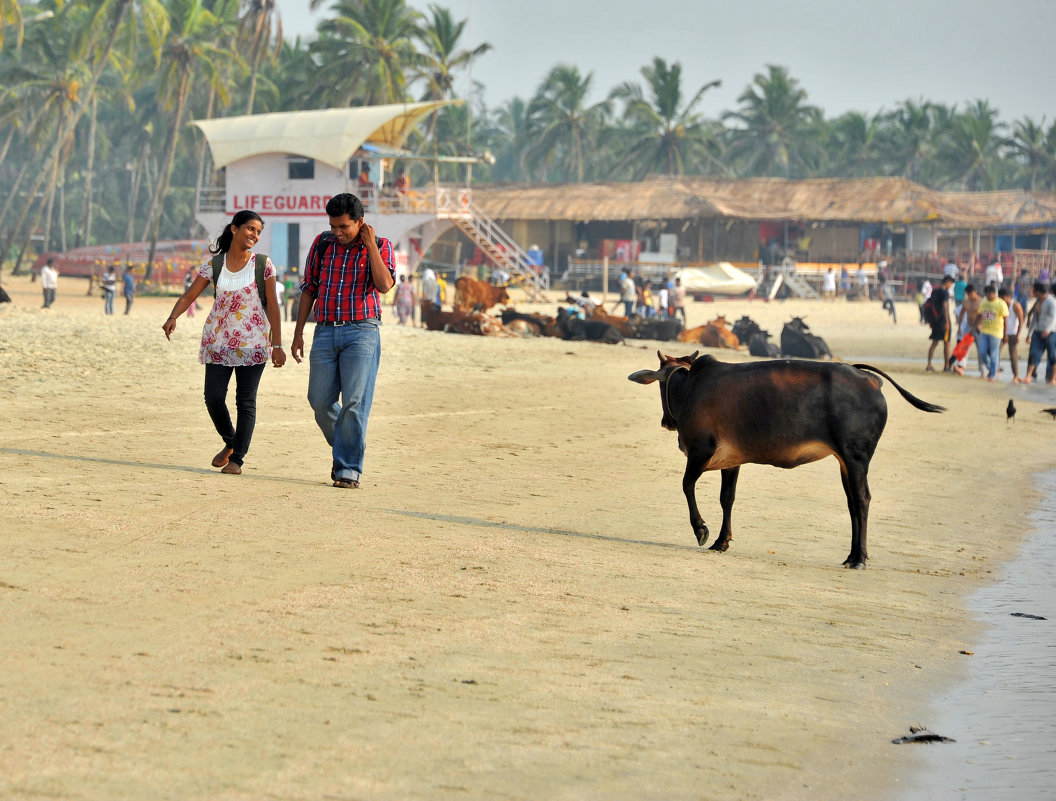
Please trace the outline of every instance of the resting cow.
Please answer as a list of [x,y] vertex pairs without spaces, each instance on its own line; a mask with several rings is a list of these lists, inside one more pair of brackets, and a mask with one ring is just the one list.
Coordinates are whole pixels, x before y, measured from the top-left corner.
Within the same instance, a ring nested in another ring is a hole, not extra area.
[[563,339],[580,341],[585,340],[598,341],[610,344],[619,344],[623,342],[624,338],[620,331],[610,324],[593,320],[583,320],[568,313],[566,309],[559,308],[557,314],[557,324]]
[[480,281],[468,276],[460,276],[455,283],[455,298],[454,303],[472,311],[485,311],[494,305],[499,304],[508,305],[510,301],[509,295],[504,287],[499,287]]
[[719,316],[714,320],[704,325],[684,330],[678,334],[677,338],[679,342],[703,344],[708,347],[738,349],[740,345],[738,338],[726,325],[725,316]]
[[661,426],[678,432],[678,446],[688,458],[682,483],[693,529],[699,545],[706,543],[709,532],[695,501],[695,483],[704,471],[722,470],[720,500],[723,516],[719,535],[710,550],[726,551],[732,538],[731,513],[740,465],[750,463],[790,468],[834,455],[839,463],[851,518],[851,549],[844,566],[863,569],[867,559],[866,535],[870,493],[867,480],[868,467],[887,420],[887,405],[881,390],[882,380],[864,371],[885,377],[910,404],[926,412],[941,412],[945,409],[914,397],[883,372],[869,365],[791,360],[727,364],[708,356],[669,357],[659,353],[661,369],[636,371],[628,379],[643,384],[659,382],[663,412]]
[[430,301],[422,300],[420,304],[422,323],[427,330],[436,330],[445,331],[450,329],[459,322],[469,316],[469,312],[462,309],[456,308],[449,312],[443,311],[440,306]]

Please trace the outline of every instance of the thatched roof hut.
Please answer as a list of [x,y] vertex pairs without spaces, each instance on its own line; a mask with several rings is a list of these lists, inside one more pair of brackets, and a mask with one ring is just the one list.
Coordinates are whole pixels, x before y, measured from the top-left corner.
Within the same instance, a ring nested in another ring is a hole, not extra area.
[[937,192],[902,178],[788,180],[767,178],[736,180],[679,177],[651,179],[635,183],[478,185],[474,190],[474,201],[494,219],[552,221],[633,221],[685,219],[707,219],[909,224],[937,224],[967,229],[1018,226],[1056,226],[1056,195],[1034,194],[1018,191],[965,193]]

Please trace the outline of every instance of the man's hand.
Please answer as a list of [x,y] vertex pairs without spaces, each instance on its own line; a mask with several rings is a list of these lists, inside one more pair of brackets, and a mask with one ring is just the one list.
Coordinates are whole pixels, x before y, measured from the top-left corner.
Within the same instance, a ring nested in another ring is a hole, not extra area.
[[301,363],[303,356],[303,333],[298,331],[294,333],[291,345],[291,355],[297,363]]
[[362,243],[368,248],[372,247],[377,249],[377,244],[375,230],[369,223],[364,221],[360,223],[359,236]]

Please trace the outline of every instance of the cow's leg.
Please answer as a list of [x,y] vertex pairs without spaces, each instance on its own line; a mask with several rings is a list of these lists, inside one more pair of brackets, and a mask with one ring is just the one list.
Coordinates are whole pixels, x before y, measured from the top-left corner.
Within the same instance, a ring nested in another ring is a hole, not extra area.
[[841,460],[841,473],[851,519],[851,531],[852,537],[851,550],[843,565],[850,568],[859,569],[865,568],[868,556],[866,542],[868,512],[871,498],[867,480],[868,462],[861,463],[851,460]]
[[695,497],[695,484],[704,471],[704,467],[711,456],[711,452],[704,454],[697,452],[690,452],[687,456],[687,462],[683,480],[683,490],[687,501],[691,524],[699,546],[703,546],[707,541],[709,534],[709,530],[700,514]]
[[723,469],[721,473],[720,503],[723,516],[719,536],[709,549],[718,551],[726,551],[732,538],[732,507],[734,502],[739,471],[739,467]]

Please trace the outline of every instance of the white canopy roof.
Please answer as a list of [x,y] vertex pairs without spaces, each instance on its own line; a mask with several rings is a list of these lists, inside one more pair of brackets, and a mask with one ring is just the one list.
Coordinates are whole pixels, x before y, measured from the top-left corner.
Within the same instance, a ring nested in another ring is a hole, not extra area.
[[197,126],[204,134],[211,150],[214,166],[218,169],[241,159],[266,153],[287,153],[314,159],[341,169],[365,141],[397,148],[402,146],[411,131],[423,117],[447,104],[460,101],[439,101],[352,108],[344,108],[260,114],[195,121],[189,124]]

